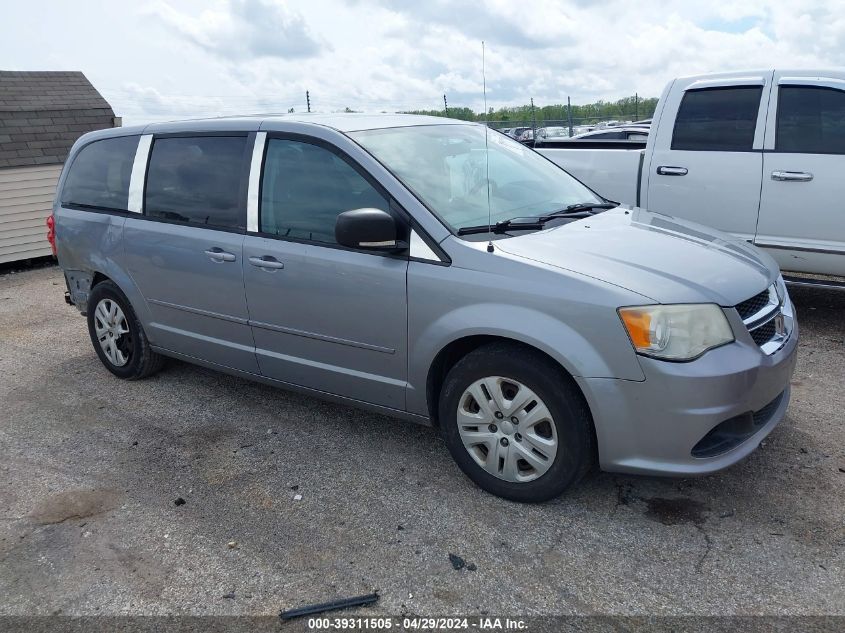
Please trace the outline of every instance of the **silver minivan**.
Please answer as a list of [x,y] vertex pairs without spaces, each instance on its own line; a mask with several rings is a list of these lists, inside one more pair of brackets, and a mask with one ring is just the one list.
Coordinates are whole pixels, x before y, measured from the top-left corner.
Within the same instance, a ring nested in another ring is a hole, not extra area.
[[130,381],[150,375],[169,357],[438,427],[459,467],[484,490],[517,501],[541,501],[560,494],[596,463],[608,471],[686,476],[719,471],[748,455],[785,415],[799,334],[792,305],[774,260],[755,247],[722,233],[668,216],[609,203],[530,148],[478,124],[409,115],[311,115],[304,117],[253,117],[157,124],[89,133],[74,145],[60,180],[54,210],[56,248],[68,285],[68,300],[86,316],[93,347],[108,371]]

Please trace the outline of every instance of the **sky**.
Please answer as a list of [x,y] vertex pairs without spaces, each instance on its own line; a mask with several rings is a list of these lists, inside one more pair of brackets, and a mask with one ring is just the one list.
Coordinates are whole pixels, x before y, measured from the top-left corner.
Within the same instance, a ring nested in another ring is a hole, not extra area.
[[535,102],[539,105],[616,99],[630,95],[657,96],[672,77],[706,72],[756,68],[828,68],[845,66],[845,0],[732,0],[688,1],[554,0],[465,2],[461,0],[146,0],[101,2],[97,0],[0,0],[0,70],[81,70],[129,124],[160,120],[268,112],[306,111],[306,91],[310,92],[312,111],[394,111],[442,108],[445,93],[450,105],[483,110],[481,41],[485,42],[487,101],[492,108]]

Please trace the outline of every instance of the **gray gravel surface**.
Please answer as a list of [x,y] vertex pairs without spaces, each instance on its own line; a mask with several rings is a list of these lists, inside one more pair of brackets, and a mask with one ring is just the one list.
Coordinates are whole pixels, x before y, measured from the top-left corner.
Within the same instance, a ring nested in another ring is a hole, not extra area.
[[[276,614],[281,609],[378,590],[382,599],[365,614],[845,614],[845,318],[845,293],[793,290],[803,336],[789,415],[759,450],[734,468],[709,478],[678,480],[595,474],[568,495],[545,505],[517,505],[480,492],[457,470],[439,436],[430,429],[311,399],[174,361],[157,376],[138,382],[120,382],[101,366],[89,342],[84,319],[62,300],[63,280],[57,267],[0,275],[0,614]],[[450,553],[465,561],[456,570]]]

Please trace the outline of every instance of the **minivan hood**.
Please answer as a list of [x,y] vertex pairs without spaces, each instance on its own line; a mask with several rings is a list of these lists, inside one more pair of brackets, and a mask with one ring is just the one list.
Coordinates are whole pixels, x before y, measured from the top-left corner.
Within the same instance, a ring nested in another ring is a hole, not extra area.
[[497,241],[496,247],[509,254],[586,275],[623,287],[660,303],[681,303],[714,302],[724,306],[733,306],[759,293],[776,279],[779,270],[773,259],[762,251],[735,237],[685,220],[636,208],[620,207],[585,219],[549,229]]

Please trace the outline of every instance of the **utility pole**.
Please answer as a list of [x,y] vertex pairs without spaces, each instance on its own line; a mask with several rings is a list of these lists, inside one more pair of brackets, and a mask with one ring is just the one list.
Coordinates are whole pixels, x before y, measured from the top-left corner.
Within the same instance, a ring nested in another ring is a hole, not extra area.
[[569,135],[570,139],[573,135],[573,126],[571,108],[571,103],[569,95],[567,98],[567,113],[568,119]]
[[534,102],[533,103],[533,96],[530,100],[530,104],[532,117],[532,139],[536,139],[536,120]]
[[309,113],[311,112],[310,107],[310,92],[308,91],[306,91],[307,111]]
[[639,120],[638,111],[638,95],[635,91],[635,116],[634,120],[637,121]]
[[447,101],[446,94],[443,95],[444,106],[445,116],[449,117],[448,116],[448,106]]

